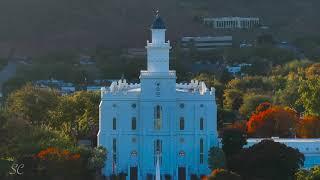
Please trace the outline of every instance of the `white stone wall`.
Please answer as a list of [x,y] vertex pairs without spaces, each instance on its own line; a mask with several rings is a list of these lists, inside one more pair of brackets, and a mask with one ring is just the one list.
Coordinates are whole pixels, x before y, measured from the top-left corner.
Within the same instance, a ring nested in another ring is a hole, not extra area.
[[[104,173],[108,175],[112,174],[113,170],[112,149],[112,139],[117,138],[117,157],[116,172],[128,172],[128,167],[138,165],[142,176],[154,172],[153,149],[153,142],[157,139],[161,139],[163,143],[163,149],[161,171],[166,174],[176,175],[178,166],[185,166],[188,170],[189,174],[207,174],[209,170],[207,166],[208,151],[212,146],[217,145],[216,138],[216,106],[212,99],[205,100],[188,98],[192,94],[186,93],[184,98],[172,101],[141,101],[141,99],[137,101],[123,100],[119,101],[115,100],[110,101],[106,100],[102,101],[100,108],[101,121],[100,124],[101,126],[99,134],[99,144],[104,146],[109,150],[108,158]],[[163,106],[163,122],[161,130],[155,130],[153,122],[153,108],[157,105]],[[200,165],[199,145],[201,137],[204,141],[204,163]],[[137,130],[131,130],[131,117],[137,117]],[[185,123],[185,130],[180,130],[179,122],[180,117],[184,117]],[[112,118],[117,117],[117,129],[112,131]],[[200,118],[204,118],[204,129],[200,131]],[[137,156],[130,156],[133,151],[137,151]],[[186,154],[183,157],[178,154],[182,151]],[[132,108],[132,104],[136,104],[136,108]],[[135,138],[135,142],[133,142],[132,138]]]

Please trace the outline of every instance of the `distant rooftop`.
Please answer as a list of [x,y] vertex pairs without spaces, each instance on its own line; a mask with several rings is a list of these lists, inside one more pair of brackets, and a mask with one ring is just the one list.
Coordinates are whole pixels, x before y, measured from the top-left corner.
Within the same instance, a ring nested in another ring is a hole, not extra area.
[[181,41],[186,42],[188,42],[192,40],[196,42],[205,42],[210,41],[208,42],[215,41],[232,41],[233,39],[233,37],[231,36],[199,36],[197,37],[182,37]]
[[[314,142],[313,143],[317,142],[320,143],[320,139],[318,138],[311,138],[307,139],[301,138],[283,138],[271,137],[273,138],[268,138],[274,140],[276,142],[286,143],[293,142],[301,142],[299,143],[303,142],[308,143]],[[250,142],[259,142],[265,139],[269,139],[267,138],[248,138],[247,141]]]

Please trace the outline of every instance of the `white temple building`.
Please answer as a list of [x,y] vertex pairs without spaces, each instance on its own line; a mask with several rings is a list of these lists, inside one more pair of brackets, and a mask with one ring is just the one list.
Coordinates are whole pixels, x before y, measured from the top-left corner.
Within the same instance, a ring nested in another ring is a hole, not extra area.
[[[147,41],[147,70],[140,70],[140,83],[132,84],[123,79],[113,82],[110,86],[101,88],[101,96],[98,141],[98,145],[105,147],[108,151],[106,164],[101,172],[106,176],[123,173],[127,174],[126,178],[130,180],[150,180],[157,179],[188,180],[195,177],[199,178],[210,173],[208,166],[208,150],[214,146],[221,146],[217,134],[217,107],[215,97],[215,89],[206,87],[205,83],[194,80],[187,84],[176,83],[176,72],[169,69],[169,52],[171,48],[170,43],[165,37],[166,27],[158,14],[151,27],[152,38],[151,42]],[[305,167],[307,168],[320,164],[320,139],[273,139],[277,141],[298,149],[306,156]],[[261,139],[248,139],[248,147],[263,140]]]
[[[140,84],[131,84],[124,80],[120,80],[112,83],[110,87],[102,88],[101,92],[100,115],[100,130],[98,136],[98,145],[104,146],[108,151],[108,155],[105,168],[103,170],[103,175],[109,176],[112,174],[127,173],[127,179],[133,180],[154,179],[157,173],[155,172],[160,172],[161,179],[185,180],[195,176],[207,175],[210,171],[207,161],[209,149],[213,146],[217,146],[217,110],[215,98],[215,89],[206,87],[205,83],[193,80],[189,83],[181,84],[176,83],[176,72],[173,70],[169,70],[169,52],[171,48],[170,43],[165,37],[166,28],[161,18],[157,15],[151,27],[152,40],[146,44],[147,54],[147,70],[142,70],[140,74]],[[159,155],[159,168],[162,171],[156,171],[157,161],[157,155]]]

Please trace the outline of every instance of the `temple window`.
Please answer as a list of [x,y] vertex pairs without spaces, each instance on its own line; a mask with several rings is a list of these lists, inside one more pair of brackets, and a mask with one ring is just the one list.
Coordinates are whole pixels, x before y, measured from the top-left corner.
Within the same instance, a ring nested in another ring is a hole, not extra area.
[[162,126],[162,107],[159,105],[157,105],[154,109],[154,127],[156,130],[160,130]]

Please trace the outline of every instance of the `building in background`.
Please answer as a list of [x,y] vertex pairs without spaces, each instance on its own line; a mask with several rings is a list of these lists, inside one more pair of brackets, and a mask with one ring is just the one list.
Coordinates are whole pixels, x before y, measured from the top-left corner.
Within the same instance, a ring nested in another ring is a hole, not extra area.
[[181,45],[182,49],[187,50],[191,48],[195,48],[198,50],[209,50],[221,48],[232,47],[233,43],[233,39],[232,36],[215,36],[217,37],[209,36],[204,36],[200,37],[183,37],[181,40]]
[[248,67],[252,66],[252,64],[242,63],[240,64],[229,66],[226,67],[227,71],[233,75],[240,74],[241,74],[241,71],[243,67]]
[[[300,152],[304,154],[305,158],[304,164],[304,168],[308,169],[315,166],[320,164],[320,139],[310,139],[290,138],[284,138],[272,137],[271,139],[276,142],[278,142],[286,145],[287,146],[297,149]],[[260,138],[251,138],[247,140],[248,144],[244,147],[249,147],[262,141],[264,139]]]
[[60,94],[65,95],[71,94],[75,92],[76,91],[76,87],[73,83],[67,82],[62,81],[64,80],[59,80],[52,79],[48,80],[38,80],[34,82],[34,85],[41,88],[53,88],[57,90]]
[[215,89],[206,87],[205,83],[192,80],[191,83],[176,83],[176,72],[173,70],[169,70],[169,50],[171,49],[170,42],[165,40],[165,35],[166,27],[158,14],[151,27],[152,35],[152,42],[148,41],[146,46],[147,52],[147,70],[140,71],[140,83],[127,83],[125,79],[113,82],[111,86],[101,89],[100,117],[99,124],[98,145],[103,146],[109,151],[106,164],[102,171],[104,175],[109,176],[113,174],[127,173],[127,179],[134,180],[154,179],[156,172],[156,161],[158,156],[161,170],[161,175],[162,179],[184,180],[188,179],[192,176],[199,176],[209,174],[210,170],[208,166],[208,152],[211,147],[218,145],[217,132],[217,108],[215,98]]
[[211,26],[217,29],[248,29],[256,27],[260,25],[260,19],[257,17],[216,17],[214,18],[204,18],[203,21],[204,24]]

